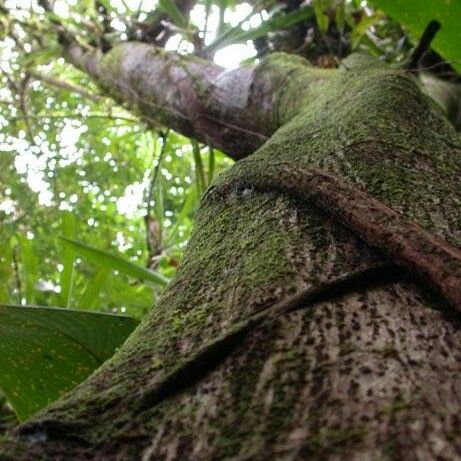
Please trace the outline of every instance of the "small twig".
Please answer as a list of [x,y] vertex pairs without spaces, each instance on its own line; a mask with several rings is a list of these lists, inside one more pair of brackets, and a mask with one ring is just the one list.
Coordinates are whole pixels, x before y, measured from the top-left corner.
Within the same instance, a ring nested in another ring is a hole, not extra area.
[[[134,123],[138,123],[140,121],[134,118],[104,114],[90,114],[86,115],[74,113],[69,113],[67,114],[48,114],[44,115],[40,114],[29,115],[28,118],[36,120],[67,119],[83,119],[83,120],[92,118],[97,119],[97,118],[113,120],[120,120]],[[25,118],[22,116],[16,116],[14,117],[9,117],[8,120],[11,121],[22,120]],[[0,104],[14,104],[12,103],[8,103],[4,101],[0,101]]]
[[20,100],[20,108],[23,115],[26,127],[27,134],[29,138],[30,143],[36,146],[34,138],[34,132],[31,121],[29,116],[29,112],[27,102],[27,96],[30,79],[30,74],[26,72],[24,79],[21,81],[19,94]]
[[405,68],[410,71],[416,71],[421,60],[424,54],[428,51],[433,40],[436,34],[439,30],[441,28],[441,24],[436,20],[432,20],[426,27],[424,31],[418,44],[411,54],[409,61],[406,65]]
[[0,65],[0,71],[4,76],[7,79],[8,85],[13,93],[18,93],[19,91],[19,89],[16,83],[13,81],[8,72],[6,72]]
[[[7,79],[8,85],[11,91],[15,96],[19,96],[19,108],[23,116],[17,118],[25,121],[27,135],[31,144],[35,145],[34,136],[32,126],[29,115],[27,105],[27,92],[30,78],[30,74],[26,72],[25,76],[19,84],[15,83],[9,75],[4,69],[0,67],[0,70]],[[1,101],[0,104],[4,104],[4,101]]]
[[79,94],[90,100],[94,102],[100,102],[101,96],[91,93],[79,86],[68,82],[56,79],[52,76],[46,75],[36,71],[30,71],[30,76],[57,88]]
[[146,204],[146,214],[144,217],[146,232],[146,240],[148,252],[148,267],[152,269],[155,262],[154,257],[162,253],[162,229],[157,220],[152,215],[152,203],[153,193],[164,154],[166,150],[166,146],[169,133],[169,129],[165,132],[159,134],[162,140],[162,144],[158,158],[157,163],[154,168],[152,176],[146,196],[145,200]]

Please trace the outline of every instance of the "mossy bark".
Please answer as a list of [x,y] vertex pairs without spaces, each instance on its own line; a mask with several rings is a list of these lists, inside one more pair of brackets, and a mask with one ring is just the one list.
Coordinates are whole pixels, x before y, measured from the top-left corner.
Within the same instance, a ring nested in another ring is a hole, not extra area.
[[[277,176],[273,178],[275,190],[258,191],[247,181],[281,161],[322,169],[364,190],[452,244],[460,246],[461,164],[460,139],[438,109],[419,89],[412,77],[365,58],[352,57],[337,71],[318,71],[298,58],[274,54],[254,72],[274,90],[271,113],[277,130],[255,153],[222,175],[202,200],[184,262],[163,297],[119,352],[79,387],[3,439],[0,450],[1,459],[319,459],[456,459],[461,449],[460,419],[461,353],[460,318],[406,273],[397,269],[333,218],[312,205],[277,190]],[[268,317],[264,313],[299,292],[311,289],[316,295],[297,303],[295,307]]]

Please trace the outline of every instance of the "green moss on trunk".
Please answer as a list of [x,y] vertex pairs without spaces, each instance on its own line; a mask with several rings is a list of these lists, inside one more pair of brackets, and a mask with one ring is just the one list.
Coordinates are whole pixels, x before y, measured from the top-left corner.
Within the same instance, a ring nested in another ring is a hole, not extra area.
[[[260,65],[259,76],[279,82],[273,110],[281,126],[259,150],[222,175],[215,183],[235,185],[217,194],[212,188],[202,202],[182,266],[160,302],[112,360],[61,401],[51,406],[4,441],[0,454],[17,459],[65,456],[69,458],[133,457],[211,459],[234,456],[240,459],[269,459],[278,455],[322,457],[340,447],[347,452],[377,458],[400,433],[391,449],[402,457],[410,455],[417,442],[425,454],[434,454],[424,435],[410,436],[410,422],[416,417],[423,421],[431,435],[443,441],[445,451],[452,454],[456,444],[447,437],[454,423],[446,403],[455,398],[452,372],[460,364],[451,355],[459,353],[452,322],[430,309],[422,291],[407,283],[373,288],[366,286],[356,295],[350,295],[292,314],[271,325],[262,325],[223,362],[205,371],[199,381],[151,408],[140,408],[139,401],[160,382],[206,344],[234,330],[241,322],[299,289],[333,281],[360,268],[372,267],[382,260],[352,234],[311,205],[274,192],[263,193],[238,185],[238,177],[255,175],[280,161],[318,167],[361,187],[425,227],[454,242],[459,242],[461,158],[457,135],[411,77],[373,61],[353,56],[338,71],[322,71],[310,67],[297,57],[274,55]],[[395,395],[415,394],[411,408],[401,408],[398,413],[385,411],[395,400]],[[409,368],[415,350],[427,362]],[[437,368],[437,363],[447,364],[445,372]],[[393,354],[375,353],[387,347]],[[447,358],[447,342],[452,349]],[[430,383],[422,391],[421,382]]]

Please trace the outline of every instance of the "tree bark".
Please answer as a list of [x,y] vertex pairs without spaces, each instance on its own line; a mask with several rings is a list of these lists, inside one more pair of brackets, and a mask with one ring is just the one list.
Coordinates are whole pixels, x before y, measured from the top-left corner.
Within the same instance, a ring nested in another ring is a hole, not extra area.
[[[272,72],[265,72],[262,67],[249,66],[227,71],[210,61],[194,57],[185,57],[173,52],[168,52],[144,43],[130,42],[119,44],[106,54],[97,49],[88,50],[71,41],[66,47],[66,59],[92,76],[103,89],[115,99],[143,117],[150,124],[162,123],[187,136],[191,136],[221,149],[234,159],[240,159],[252,153],[267,140],[280,125],[276,111],[278,90],[305,61],[294,57]],[[311,73],[305,83],[312,83],[331,73],[324,70]]]
[[[417,281],[308,200],[274,185],[273,190],[252,187],[265,172],[282,162],[326,172],[360,189],[454,246],[460,247],[461,155],[459,136],[411,77],[364,57],[350,57],[338,71],[323,71],[310,67],[301,59],[281,54],[270,56],[256,68],[241,69],[221,78],[217,66],[152,52],[143,45],[130,44],[118,50],[120,60],[74,51],[73,62],[85,69],[118,99],[136,103],[144,114],[161,105],[160,117],[174,128],[231,149],[237,159],[260,145],[256,152],[219,177],[202,200],[195,227],[182,264],[158,306],[150,312],[118,353],[72,392],[9,434],[0,445],[1,459],[382,459],[459,459],[461,451],[461,373],[460,317]],[[229,138],[219,130],[230,126]]]

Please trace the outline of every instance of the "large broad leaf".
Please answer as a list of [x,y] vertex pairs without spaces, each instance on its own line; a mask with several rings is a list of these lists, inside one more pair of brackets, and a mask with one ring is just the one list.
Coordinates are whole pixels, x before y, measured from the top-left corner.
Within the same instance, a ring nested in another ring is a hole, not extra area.
[[412,36],[415,42],[419,39],[428,23],[432,20],[438,20],[442,26],[440,31],[437,34],[431,46],[438,52],[459,71],[461,71],[461,29],[460,25],[461,17],[461,0],[368,0],[373,5],[381,9],[387,14],[392,17],[406,28]]
[[162,275],[158,273],[141,266],[137,265],[118,256],[95,248],[90,246],[64,237],[60,237],[64,245],[67,245],[74,249],[75,252],[89,261],[99,266],[108,268],[113,270],[117,270],[125,274],[140,280],[145,280],[150,281],[158,285],[164,286],[168,283],[168,279]]
[[0,305],[0,386],[14,409],[20,420],[25,420],[41,408],[56,399],[82,381],[112,355],[138,324],[137,320],[127,317],[54,308],[11,306]]
[[110,273],[110,269],[103,267],[99,268],[95,275],[89,279],[84,292],[82,296],[79,304],[86,309],[91,309],[95,305],[101,290],[104,285],[105,284]]

